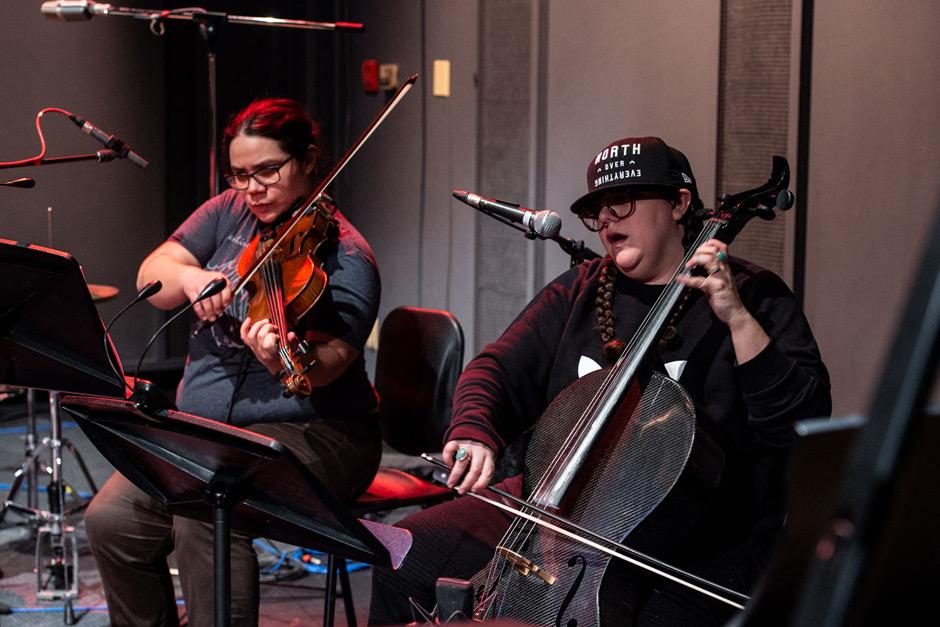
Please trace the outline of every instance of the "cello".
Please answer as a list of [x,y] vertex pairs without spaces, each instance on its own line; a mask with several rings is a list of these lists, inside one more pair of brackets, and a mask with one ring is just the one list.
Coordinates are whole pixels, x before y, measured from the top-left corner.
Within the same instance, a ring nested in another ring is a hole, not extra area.
[[[477,591],[473,617],[478,620],[510,618],[537,624],[579,626],[600,624],[598,590],[611,558],[623,559],[741,609],[747,597],[695,577],[632,550],[620,543],[661,503],[683,473],[695,440],[696,422],[693,401],[676,381],[643,367],[644,359],[658,338],[685,288],[677,279],[687,273],[686,264],[701,245],[712,238],[730,243],[751,217],[774,218],[774,208],[783,210],[792,206],[793,196],[787,189],[789,169],[785,159],[775,156],[769,182],[755,189],[722,198],[720,206],[710,213],[696,240],[617,362],[610,369],[594,372],[573,382],[553,400],[536,424],[524,461],[523,500],[513,499],[516,518],[496,548],[493,558],[472,580]],[[498,507],[509,507],[475,494]],[[610,495],[624,495],[621,502]]]

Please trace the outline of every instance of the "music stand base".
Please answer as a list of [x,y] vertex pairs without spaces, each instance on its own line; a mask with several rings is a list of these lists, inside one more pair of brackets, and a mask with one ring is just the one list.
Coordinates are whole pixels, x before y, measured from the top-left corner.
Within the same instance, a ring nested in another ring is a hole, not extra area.
[[[40,527],[37,537],[35,566],[37,575],[37,600],[53,600],[78,598],[78,587],[77,568],[79,555],[74,526],[66,526],[56,530],[56,524]],[[45,583],[42,578],[47,570],[51,571],[51,575]],[[61,544],[55,544],[60,538]]]

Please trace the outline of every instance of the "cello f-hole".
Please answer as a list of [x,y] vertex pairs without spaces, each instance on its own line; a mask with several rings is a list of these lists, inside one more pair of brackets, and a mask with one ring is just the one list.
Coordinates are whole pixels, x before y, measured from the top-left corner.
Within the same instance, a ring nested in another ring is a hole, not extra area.
[[[559,608],[555,623],[556,627],[561,627],[564,614],[571,603],[580,585],[585,573],[588,564],[582,555],[574,555],[568,560],[567,564],[569,568],[575,568],[580,561],[581,566],[579,572],[565,596]],[[571,618],[564,624],[568,627],[577,627],[577,619]]]

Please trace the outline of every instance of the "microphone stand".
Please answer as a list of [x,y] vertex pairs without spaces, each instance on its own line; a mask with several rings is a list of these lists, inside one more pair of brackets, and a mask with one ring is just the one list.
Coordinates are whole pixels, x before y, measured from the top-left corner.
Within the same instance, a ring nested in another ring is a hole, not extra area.
[[556,235],[552,240],[559,244],[563,251],[567,253],[570,257],[570,267],[573,267],[585,261],[600,258],[598,254],[586,246],[584,240],[576,240],[560,235]]
[[28,167],[66,163],[81,161],[96,161],[100,163],[108,162],[113,160],[118,156],[115,152],[109,149],[102,149],[93,153],[52,157],[44,157],[34,162],[26,163],[0,163],[0,169],[6,169],[22,167]]
[[325,22],[268,17],[235,15],[218,11],[209,11],[198,7],[185,9],[169,10],[142,9],[129,7],[118,7],[107,4],[89,3],[86,13],[88,19],[94,15],[120,16],[149,21],[151,33],[161,37],[165,31],[165,21],[169,20],[193,22],[198,25],[200,33],[206,44],[209,118],[209,197],[215,196],[218,192],[219,184],[217,166],[217,136],[216,45],[220,28],[226,23],[231,24],[310,30],[324,30],[360,32],[364,30],[364,24],[353,22]]
[[476,208],[482,213],[510,227],[523,233],[524,237],[530,240],[534,240],[538,239],[555,241],[570,258],[570,267],[573,267],[585,261],[601,257],[587,246],[583,240],[577,241],[565,236],[559,234],[552,237],[542,237],[535,233],[504,217],[483,208]]

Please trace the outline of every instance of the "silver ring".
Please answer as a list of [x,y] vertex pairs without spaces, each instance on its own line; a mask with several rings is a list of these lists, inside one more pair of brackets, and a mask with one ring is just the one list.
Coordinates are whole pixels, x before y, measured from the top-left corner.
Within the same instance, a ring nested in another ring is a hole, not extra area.
[[465,447],[460,447],[457,451],[454,456],[455,461],[462,461],[470,458],[470,451]]

